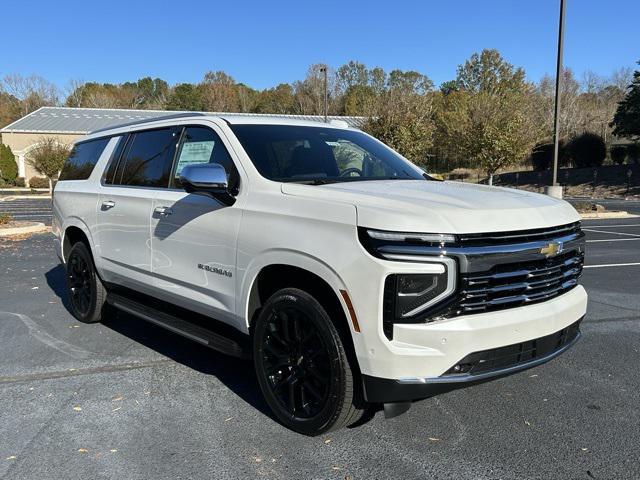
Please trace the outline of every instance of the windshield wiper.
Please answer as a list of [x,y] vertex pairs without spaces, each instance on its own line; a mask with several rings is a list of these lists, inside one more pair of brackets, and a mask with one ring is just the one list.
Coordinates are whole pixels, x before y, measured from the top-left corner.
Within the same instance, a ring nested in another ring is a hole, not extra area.
[[309,183],[312,185],[324,185],[328,184],[335,183],[338,181],[336,180],[331,180],[319,178],[313,180]]
[[280,180],[286,183],[295,183],[309,185],[323,185],[327,184],[336,183],[338,180],[333,180],[321,178],[317,178],[313,179],[292,179]]

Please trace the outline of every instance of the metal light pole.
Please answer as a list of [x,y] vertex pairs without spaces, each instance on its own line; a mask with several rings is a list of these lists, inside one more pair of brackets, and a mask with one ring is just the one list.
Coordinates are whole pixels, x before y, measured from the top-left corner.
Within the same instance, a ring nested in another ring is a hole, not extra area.
[[320,72],[324,73],[324,122],[327,123],[328,109],[328,84],[327,71],[327,67],[326,65],[320,68]]
[[565,0],[560,0],[560,13],[558,39],[557,62],[556,68],[555,91],[554,120],[554,144],[553,167],[552,188],[548,188],[548,193],[552,196],[562,196],[562,191],[557,182],[557,177],[559,154],[559,125],[560,103],[560,94],[563,58],[563,43],[565,8]]

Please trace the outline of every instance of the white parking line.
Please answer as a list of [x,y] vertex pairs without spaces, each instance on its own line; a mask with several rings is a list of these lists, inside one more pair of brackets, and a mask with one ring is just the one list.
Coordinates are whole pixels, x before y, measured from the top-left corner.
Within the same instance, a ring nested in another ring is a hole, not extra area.
[[599,230],[589,229],[585,228],[584,231],[592,232],[597,233],[602,233],[616,235],[627,236],[636,237],[640,237],[640,235],[638,234],[634,234],[622,232],[612,232]]
[[606,239],[592,240],[588,240],[585,242],[590,243],[613,242],[626,241],[635,241],[640,240],[640,238],[617,238],[615,239]]
[[640,262],[632,262],[634,263],[630,263],[610,264],[590,265],[589,265],[582,267],[586,269],[589,268],[595,268],[612,267],[633,266],[639,266]]
[[628,227],[640,227],[640,223],[636,224],[619,224],[599,225],[585,225],[586,227],[593,228],[607,228]]

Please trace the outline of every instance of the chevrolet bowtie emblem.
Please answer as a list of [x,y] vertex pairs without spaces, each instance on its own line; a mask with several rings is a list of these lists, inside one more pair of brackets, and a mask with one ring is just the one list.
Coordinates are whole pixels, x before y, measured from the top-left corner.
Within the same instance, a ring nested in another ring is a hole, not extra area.
[[541,248],[539,252],[547,257],[547,258],[552,257],[557,255],[563,251],[563,242],[552,242],[547,245]]

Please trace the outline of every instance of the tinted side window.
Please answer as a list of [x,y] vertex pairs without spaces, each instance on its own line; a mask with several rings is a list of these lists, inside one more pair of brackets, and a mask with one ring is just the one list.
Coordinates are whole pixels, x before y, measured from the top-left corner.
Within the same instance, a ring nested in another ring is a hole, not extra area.
[[168,187],[171,169],[177,141],[177,128],[168,128],[133,133],[129,143],[127,149],[118,167],[116,178],[120,181],[114,182],[121,185],[154,187]]
[[62,169],[59,179],[60,181],[67,180],[85,180],[89,178],[100,156],[104,150],[110,139],[108,138],[93,140],[76,144],[73,148]]
[[110,160],[103,178],[105,184],[113,184],[115,179],[116,171],[118,163],[127,144],[128,136],[124,135],[118,139],[118,143],[111,156]]
[[218,135],[212,130],[206,127],[193,126],[185,128],[176,164],[173,183],[176,187],[180,187],[179,177],[182,170],[186,165],[204,163],[216,163],[223,166],[227,174],[230,190],[236,190],[239,182],[239,175],[230,155]]

